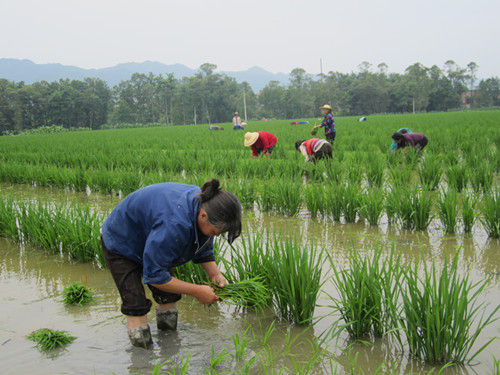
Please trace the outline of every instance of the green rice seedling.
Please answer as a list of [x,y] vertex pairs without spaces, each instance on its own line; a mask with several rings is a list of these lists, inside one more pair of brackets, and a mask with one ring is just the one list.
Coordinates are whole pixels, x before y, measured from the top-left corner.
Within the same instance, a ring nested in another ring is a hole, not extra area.
[[414,218],[415,211],[413,203],[410,197],[414,191],[409,188],[406,188],[401,191],[400,201],[397,207],[398,211],[397,212],[397,216],[401,224],[403,229],[411,230],[415,228],[415,216]]
[[401,329],[392,332],[396,335],[404,335],[409,347],[411,354],[430,363],[442,364],[447,363],[461,363],[470,362],[490,344],[495,338],[493,338],[474,352],[473,347],[478,337],[485,327],[497,320],[496,316],[500,308],[500,304],[496,306],[490,314],[484,314],[485,303],[478,303],[478,298],[489,283],[488,279],[475,283],[469,281],[469,274],[460,271],[458,265],[459,252],[451,262],[445,261],[443,267],[439,268],[433,263],[430,267],[424,263],[423,274],[417,264],[409,266],[404,272],[404,286],[401,294],[402,304],[402,314],[397,315]]
[[426,230],[430,224],[433,218],[432,209],[434,202],[434,198],[430,192],[421,190],[415,189],[411,195],[410,200],[413,206],[413,225],[416,230]]
[[359,191],[359,187],[352,185],[344,185],[342,188],[342,210],[344,217],[346,221],[352,223],[356,221],[357,215],[361,206],[361,197]]
[[325,195],[324,190],[321,186],[317,185],[311,185],[305,188],[304,194],[306,206],[310,214],[313,219],[317,218],[318,211],[320,210],[324,212],[325,202]]
[[497,192],[492,192],[483,196],[481,207],[481,221],[484,227],[487,232],[489,237],[496,238],[500,238],[500,194],[497,190]]
[[398,216],[399,211],[400,211],[399,207],[400,203],[403,198],[403,191],[399,188],[393,186],[392,188],[386,195],[385,209],[389,223],[394,223]]
[[461,206],[462,222],[464,229],[464,233],[471,233],[475,220],[475,208],[477,204],[477,200],[471,195],[464,195],[462,199]]
[[243,280],[228,284],[222,288],[213,283],[209,284],[215,289],[215,294],[223,301],[244,307],[250,307],[258,310],[262,310],[269,306],[271,301],[271,296],[267,287],[262,281],[262,279],[257,277],[253,279]]
[[[166,366],[172,363],[172,361],[170,360],[165,360],[167,361],[159,362],[155,363],[155,364],[151,373],[151,375],[163,375],[168,374],[164,368]],[[139,373],[133,373],[133,375],[139,375]]]
[[483,161],[476,166],[471,174],[470,178],[473,189],[476,192],[487,192],[491,190],[493,185],[494,175],[494,169],[489,165]]
[[88,303],[94,300],[94,292],[81,283],[78,282],[67,285],[62,292],[63,296],[63,300],[64,304],[69,305],[76,305],[80,306],[84,304]]
[[398,167],[393,167],[389,169],[389,175],[392,182],[392,186],[398,188],[403,188],[409,185],[411,181],[411,169],[403,166],[404,167],[396,166]]
[[342,213],[343,203],[343,194],[342,187],[336,184],[332,184],[325,187],[325,202],[327,213],[332,216],[333,220],[340,221]]
[[27,336],[27,339],[34,341],[39,348],[43,351],[48,351],[60,347],[66,346],[72,342],[77,338],[72,336],[68,332],[60,330],[54,330],[46,328],[42,328],[32,332],[32,333]]
[[466,165],[462,165],[456,164],[458,165],[453,165],[448,168],[446,172],[447,181],[449,187],[454,189],[460,193],[467,185],[469,177],[468,176],[469,173]]
[[276,183],[279,187],[276,195],[277,199],[276,204],[277,210],[284,215],[294,217],[299,211],[302,203],[301,192],[301,184],[294,182],[281,181],[281,180]]
[[426,155],[425,159],[422,162],[418,172],[422,186],[430,190],[435,190],[438,186],[440,182],[443,171],[441,161],[439,157],[435,157],[431,155]]
[[234,350],[234,356],[237,361],[241,361],[244,360],[247,354],[248,348],[248,329],[241,334],[237,333],[232,337],[233,344],[235,349]]
[[292,321],[297,324],[310,324],[316,305],[319,290],[323,283],[321,279],[322,270],[322,266],[324,262],[324,250],[313,245],[305,246],[300,243],[296,240],[288,239],[284,239],[280,236],[275,236],[271,246],[270,252],[272,255],[271,262],[268,263],[266,271],[277,309],[282,319]]
[[495,359],[497,358],[493,357],[493,370],[492,374],[495,375],[500,375],[500,359]]
[[274,207],[274,203],[275,201],[274,196],[274,192],[272,186],[268,183],[264,183],[260,186],[259,203],[259,207],[263,212],[267,212],[271,211]]
[[174,268],[175,277],[181,280],[197,284],[201,284],[209,282],[209,277],[200,264],[197,264],[191,261]]
[[457,223],[458,219],[458,204],[456,191],[450,188],[447,192],[442,192],[440,201],[439,202],[439,217],[446,233],[455,233]]
[[334,310],[338,312],[345,323],[345,327],[350,336],[356,340],[371,335],[380,336],[394,328],[396,323],[393,316],[399,295],[399,284],[401,276],[400,257],[396,256],[393,248],[387,258],[382,259],[382,249],[379,245],[375,250],[372,257],[365,255],[361,257],[351,251],[348,261],[348,268],[338,271],[333,259],[329,257],[333,273],[332,281],[340,298],[332,298],[334,305]]
[[370,187],[375,188],[380,188],[383,183],[384,172],[385,166],[383,159],[375,154],[369,158],[366,162],[365,172],[368,183]]
[[0,237],[7,238],[14,240],[18,240],[18,230],[16,222],[18,215],[16,204],[12,198],[0,198]]
[[369,191],[361,197],[362,204],[361,205],[360,212],[368,221],[372,225],[377,225],[378,222],[384,208],[384,192],[379,189],[374,189]]
[[211,352],[210,357],[209,366],[206,370],[207,375],[216,375],[217,373],[217,368],[223,365],[227,360],[230,356],[230,354],[226,348],[224,348],[216,354],[215,351],[214,345],[212,345],[211,348]]
[[[169,375],[188,375],[190,367],[190,362],[191,354],[189,354],[186,358],[183,354],[179,363],[175,365],[166,373]],[[164,361],[168,363],[170,362],[168,361]]]
[[334,159],[327,163],[325,164],[326,168],[326,173],[328,177],[329,180],[334,183],[337,184],[341,183],[343,181],[344,171],[342,164],[336,159]]
[[[276,330],[275,321],[273,320],[267,327],[263,332],[262,336],[261,334],[257,333],[252,328],[252,341],[253,341],[255,345],[263,347],[268,346],[268,345],[273,334]],[[262,325],[260,321],[259,322],[259,328],[261,332],[262,330]]]

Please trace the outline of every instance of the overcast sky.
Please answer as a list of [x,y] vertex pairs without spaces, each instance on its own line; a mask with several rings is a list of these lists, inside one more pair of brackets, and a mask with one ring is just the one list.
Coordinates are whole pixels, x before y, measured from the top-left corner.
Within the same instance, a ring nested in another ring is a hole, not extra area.
[[264,0],[143,0],[137,1],[117,0],[0,0],[0,57],[26,58],[38,63],[55,62],[89,68],[110,66],[123,62],[152,60],[168,64],[181,63],[193,68],[205,62],[216,63],[221,70],[242,70],[256,65],[274,72],[288,72],[295,67],[302,67],[311,73],[319,73],[319,59],[323,58],[324,70],[353,71],[364,59],[375,65],[385,61],[391,71],[401,72],[409,65],[417,61],[429,66],[435,64],[441,65],[450,58],[463,66],[473,60],[480,66],[479,76],[500,75],[500,0],[412,0],[308,0],[302,1]]

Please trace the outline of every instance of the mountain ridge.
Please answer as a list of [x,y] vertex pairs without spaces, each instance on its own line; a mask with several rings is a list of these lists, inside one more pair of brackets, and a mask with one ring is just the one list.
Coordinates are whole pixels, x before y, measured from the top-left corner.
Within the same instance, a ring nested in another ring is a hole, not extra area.
[[[27,59],[5,58],[0,58],[0,78],[4,78],[12,81],[23,81],[28,84],[38,81],[56,81],[60,79],[76,79],[80,80],[88,77],[99,78],[107,82],[111,87],[123,80],[129,79],[133,73],[142,73],[165,74],[172,73],[177,78],[194,75],[198,69],[192,69],[183,64],[177,63],[171,65],[155,61],[133,62],[120,63],[113,66],[101,68],[91,68],[87,69],[71,65],[65,65],[58,63],[53,63],[39,64]],[[245,70],[239,71],[216,71],[219,73],[225,74],[236,79],[239,82],[247,81],[254,91],[260,91],[270,80],[276,80],[282,83],[288,83],[288,74],[282,73],[273,73],[257,66],[253,66]]]

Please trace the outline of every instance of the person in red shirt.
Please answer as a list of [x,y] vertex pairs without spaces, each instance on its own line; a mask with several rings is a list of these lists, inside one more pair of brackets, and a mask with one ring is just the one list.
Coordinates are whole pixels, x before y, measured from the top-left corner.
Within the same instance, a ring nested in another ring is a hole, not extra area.
[[246,147],[251,147],[253,157],[259,157],[265,155],[269,158],[277,143],[277,138],[273,134],[263,131],[257,132],[248,132],[245,134],[244,145]]

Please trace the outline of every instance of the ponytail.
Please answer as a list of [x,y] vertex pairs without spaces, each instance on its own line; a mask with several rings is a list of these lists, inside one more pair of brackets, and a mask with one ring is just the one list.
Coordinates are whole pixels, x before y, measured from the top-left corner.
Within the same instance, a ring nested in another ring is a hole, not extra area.
[[211,224],[222,229],[222,232],[228,232],[228,242],[231,243],[241,234],[241,222],[242,210],[241,205],[237,197],[231,193],[221,189],[219,180],[215,179],[212,179],[205,182],[201,188],[201,193],[199,194],[200,202],[200,208],[204,209],[207,213],[207,221]]

